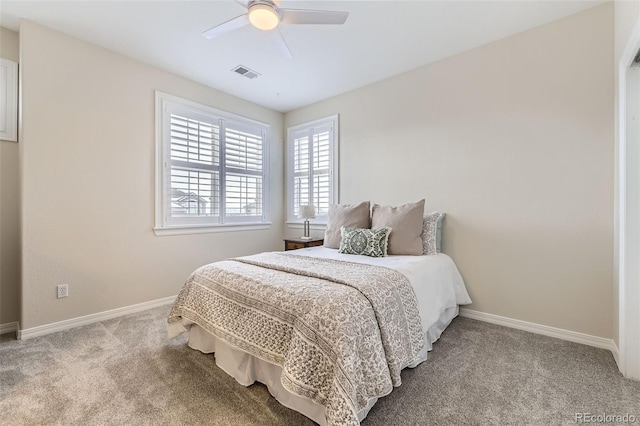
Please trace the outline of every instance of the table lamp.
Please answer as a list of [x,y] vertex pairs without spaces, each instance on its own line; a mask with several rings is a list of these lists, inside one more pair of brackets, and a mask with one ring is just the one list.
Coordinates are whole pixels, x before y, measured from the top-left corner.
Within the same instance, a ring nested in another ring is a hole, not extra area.
[[304,240],[311,240],[310,232],[310,228],[309,219],[312,219],[316,217],[315,206],[310,204],[300,205],[298,217],[304,220],[304,233],[301,239]]

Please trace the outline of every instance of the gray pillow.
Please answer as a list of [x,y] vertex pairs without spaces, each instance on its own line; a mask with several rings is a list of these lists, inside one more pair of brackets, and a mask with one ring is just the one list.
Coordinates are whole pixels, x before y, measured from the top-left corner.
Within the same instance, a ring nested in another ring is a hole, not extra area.
[[347,227],[341,227],[341,240],[339,249],[339,253],[364,255],[372,257],[383,257],[387,256],[388,248],[388,238],[392,228],[372,229],[366,229]]
[[328,221],[324,239],[324,246],[330,248],[339,248],[341,239],[341,227],[345,226],[357,228],[370,228],[370,202],[368,201],[353,205],[347,204],[333,204],[329,206]]
[[384,206],[374,204],[372,210],[372,220],[371,227],[376,229],[380,228],[389,227],[393,229],[389,237],[389,242],[388,253],[398,255],[423,255],[422,233],[424,208],[425,200],[423,199],[417,202],[404,204],[398,207]]
[[441,244],[442,224],[445,214],[436,211],[424,215],[423,220],[423,230],[422,234],[423,252],[426,255],[434,255],[441,252]]

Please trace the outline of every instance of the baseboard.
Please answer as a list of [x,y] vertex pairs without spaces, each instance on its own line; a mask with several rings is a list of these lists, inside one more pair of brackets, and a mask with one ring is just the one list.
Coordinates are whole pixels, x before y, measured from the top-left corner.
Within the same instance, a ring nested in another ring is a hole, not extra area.
[[17,322],[12,322],[10,323],[4,324],[0,324],[0,335],[8,333],[17,332],[19,328],[19,323]]
[[173,296],[164,298],[107,311],[97,313],[62,321],[22,330],[18,330],[18,340],[24,340],[56,332],[115,318],[170,304],[174,301],[176,296]]
[[460,311],[460,316],[504,326],[564,340],[604,349],[610,350],[617,362],[618,356],[617,348],[613,340],[572,331],[538,324],[482,312],[461,308]]
[[611,351],[617,366],[618,366],[619,370],[621,366],[620,365],[619,350],[617,345],[616,345],[615,341],[612,341],[612,344]]

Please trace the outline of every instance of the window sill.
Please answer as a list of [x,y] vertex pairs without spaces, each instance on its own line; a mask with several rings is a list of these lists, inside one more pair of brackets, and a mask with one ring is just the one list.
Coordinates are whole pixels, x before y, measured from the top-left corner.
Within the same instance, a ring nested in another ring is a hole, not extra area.
[[258,223],[239,223],[218,225],[200,226],[183,226],[157,227],[153,228],[154,232],[156,236],[182,235],[193,234],[228,232],[244,231],[265,230],[271,228],[271,222],[262,222]]

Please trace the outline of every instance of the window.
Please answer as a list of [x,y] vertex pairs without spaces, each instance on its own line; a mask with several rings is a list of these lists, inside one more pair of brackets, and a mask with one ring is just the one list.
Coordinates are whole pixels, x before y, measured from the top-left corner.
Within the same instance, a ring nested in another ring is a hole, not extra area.
[[338,201],[338,115],[333,116],[289,128],[287,138],[287,208],[288,222],[302,222],[298,218],[299,206],[305,204],[314,204],[316,211],[316,222],[326,223],[329,205]]
[[268,191],[268,125],[158,92],[156,98],[157,138],[156,231],[158,235],[170,233],[207,232],[241,226],[242,228],[268,225],[267,209]]

